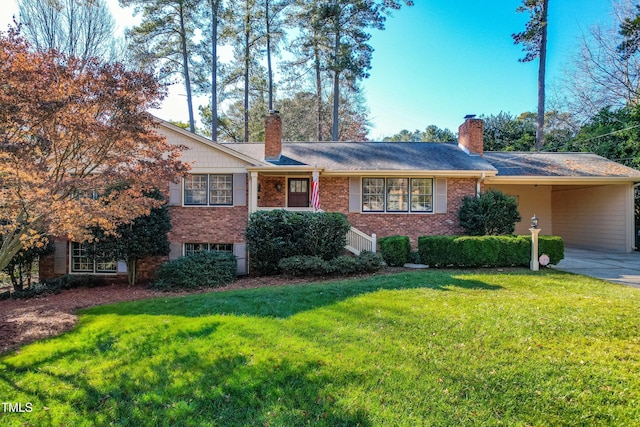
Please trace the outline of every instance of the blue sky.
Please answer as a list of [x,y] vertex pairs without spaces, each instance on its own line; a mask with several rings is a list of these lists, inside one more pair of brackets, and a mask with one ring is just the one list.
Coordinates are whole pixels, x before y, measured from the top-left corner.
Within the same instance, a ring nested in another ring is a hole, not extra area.
[[[370,136],[373,140],[405,130],[423,129],[432,124],[455,131],[466,114],[496,114],[502,111],[516,114],[537,109],[537,61],[525,64],[517,61],[523,56],[520,46],[513,45],[511,34],[523,29],[529,15],[515,12],[521,0],[415,0],[416,5],[396,12],[387,21],[385,31],[374,31],[371,43],[375,50],[369,79],[364,80],[363,84],[370,111],[372,126]],[[592,24],[608,22],[612,8],[611,0],[550,0],[547,85],[550,89],[566,74],[571,52],[575,50],[582,35]],[[185,98],[179,95],[185,91],[177,86],[166,101],[162,110],[154,113],[165,119],[187,121]],[[4,29],[17,9],[14,0],[2,0],[4,6],[0,10],[0,28]],[[131,12],[115,16],[127,25],[131,20]],[[113,9],[117,11],[117,0],[109,0]]]

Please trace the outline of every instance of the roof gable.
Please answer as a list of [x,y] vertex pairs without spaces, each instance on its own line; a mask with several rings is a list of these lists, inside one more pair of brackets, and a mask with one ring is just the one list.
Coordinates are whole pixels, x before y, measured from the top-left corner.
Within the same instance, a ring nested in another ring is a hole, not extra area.
[[157,118],[159,125],[158,132],[167,137],[167,142],[173,145],[183,145],[189,149],[183,151],[181,160],[187,163],[191,163],[193,168],[234,167],[243,167],[264,165],[264,162],[236,151],[227,146],[190,132],[163,120]]

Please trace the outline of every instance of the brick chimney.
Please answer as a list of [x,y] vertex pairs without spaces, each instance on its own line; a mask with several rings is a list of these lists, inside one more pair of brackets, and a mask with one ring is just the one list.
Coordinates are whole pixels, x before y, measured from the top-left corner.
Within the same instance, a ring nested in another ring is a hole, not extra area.
[[469,154],[483,156],[483,119],[474,119],[474,115],[465,116],[465,122],[459,126],[458,133],[458,137],[459,147]]
[[269,113],[265,118],[265,160],[279,160],[282,153],[282,120],[277,110],[270,110]]

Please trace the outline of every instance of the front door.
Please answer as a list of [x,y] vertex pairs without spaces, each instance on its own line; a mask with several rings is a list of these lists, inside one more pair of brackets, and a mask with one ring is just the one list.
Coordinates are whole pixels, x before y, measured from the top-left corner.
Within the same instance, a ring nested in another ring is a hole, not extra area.
[[309,178],[290,178],[288,182],[288,207],[309,207]]

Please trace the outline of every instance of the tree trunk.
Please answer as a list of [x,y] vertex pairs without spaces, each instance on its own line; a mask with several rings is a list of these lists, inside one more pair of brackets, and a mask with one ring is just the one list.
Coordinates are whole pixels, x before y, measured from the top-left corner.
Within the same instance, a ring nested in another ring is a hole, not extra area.
[[322,81],[321,76],[320,53],[317,44],[314,47],[315,66],[316,78],[316,97],[317,119],[317,138],[318,142],[323,140],[322,129],[322,109],[323,105],[322,94]]
[[250,12],[247,5],[247,9],[245,12],[245,23],[244,34],[245,38],[244,67],[244,137],[244,142],[249,142],[249,78],[250,56]]
[[270,111],[274,109],[273,104],[273,76],[271,56],[271,36],[270,29],[269,0],[266,0],[265,5],[266,27],[266,50],[267,58],[268,80],[268,108]]
[[212,64],[211,87],[211,112],[212,116],[211,133],[213,141],[217,141],[218,113],[217,104],[217,70],[218,66],[217,49],[218,26],[219,0],[211,0],[212,26]]
[[547,38],[548,20],[547,22],[548,10],[548,0],[542,0],[542,14],[541,18],[542,24],[540,42],[539,64],[538,79],[538,104],[536,130],[536,140],[535,147],[536,151],[542,150],[544,144],[545,106],[545,88],[546,66]]
[[21,233],[15,233],[12,235],[5,235],[0,248],[0,270],[3,270],[22,248]]
[[333,94],[333,110],[332,133],[332,141],[338,141],[339,124],[338,121],[339,95],[340,94],[339,83],[340,72],[338,68],[337,62],[339,61],[340,35],[339,28],[336,27],[334,50],[336,64],[334,64],[334,71]]
[[126,261],[127,266],[128,282],[129,286],[133,286],[136,284],[137,276],[137,259],[131,259]]
[[185,12],[183,2],[180,2],[180,31],[183,66],[183,71],[185,82],[185,86],[187,99],[189,119],[189,125],[191,133],[195,133],[195,124],[192,99],[189,70],[187,44],[187,37],[184,18]]

